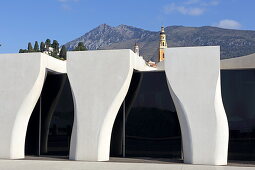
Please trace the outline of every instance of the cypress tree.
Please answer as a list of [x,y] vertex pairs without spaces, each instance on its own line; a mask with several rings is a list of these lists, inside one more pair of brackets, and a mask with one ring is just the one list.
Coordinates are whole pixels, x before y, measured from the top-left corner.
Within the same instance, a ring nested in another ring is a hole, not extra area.
[[33,52],[33,48],[31,42],[29,42],[28,45],[28,52]]
[[65,46],[63,45],[60,51],[59,57],[65,59],[66,61],[66,55],[67,51]]
[[40,51],[43,52],[45,51],[45,44],[46,43],[42,42],[40,44]]
[[39,45],[37,41],[35,41],[34,47],[34,51],[37,52],[39,52]]
[[49,48],[51,45],[51,40],[49,39],[48,38],[45,42],[46,48]]
[[57,40],[53,40],[52,46],[54,51],[57,53],[59,52],[59,44]]
[[52,57],[58,58],[58,54],[57,51],[53,51],[51,54]]

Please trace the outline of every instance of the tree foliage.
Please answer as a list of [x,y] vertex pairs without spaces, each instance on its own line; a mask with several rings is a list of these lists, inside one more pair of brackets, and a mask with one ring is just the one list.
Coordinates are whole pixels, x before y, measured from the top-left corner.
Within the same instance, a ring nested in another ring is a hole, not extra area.
[[45,44],[46,48],[52,47],[51,46],[51,40],[50,39],[46,39]]
[[57,40],[53,40],[53,42],[51,46],[54,50],[55,51],[57,51],[58,53],[59,49],[59,44]]
[[28,44],[28,52],[33,52],[34,51],[32,45],[30,41]]
[[[57,40],[53,40],[52,45],[50,39],[46,39],[46,41],[40,43],[40,48],[37,40],[36,42],[35,40],[34,49],[31,42],[28,43],[28,45],[27,49],[21,49],[20,48],[19,53],[25,53],[38,52],[42,52],[47,54],[58,59],[65,60],[66,60],[66,56],[67,50],[65,46],[62,46],[62,47],[59,53],[59,44]],[[86,50],[86,49],[83,43],[79,43],[77,47],[77,51],[82,51]]]
[[66,56],[67,50],[65,46],[63,45],[60,51],[59,57],[65,59],[66,61]]
[[27,53],[29,51],[25,49],[21,49],[20,48],[19,53]]
[[40,44],[40,51],[43,52],[45,51],[45,44],[46,43],[42,42]]
[[35,41],[34,47],[34,51],[37,52],[39,52],[39,45],[37,41]]
[[79,42],[77,46],[75,47],[74,51],[87,51],[87,48],[85,47],[83,42]]

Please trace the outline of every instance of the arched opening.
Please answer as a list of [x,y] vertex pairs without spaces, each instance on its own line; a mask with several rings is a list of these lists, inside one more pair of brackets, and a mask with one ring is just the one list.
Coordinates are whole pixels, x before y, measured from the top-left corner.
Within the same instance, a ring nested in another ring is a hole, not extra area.
[[134,157],[146,157],[163,158],[180,159],[182,158],[182,154],[181,150],[182,146],[180,126],[175,108],[168,88],[165,73],[164,71],[150,72],[141,72],[135,71],[132,78],[128,93],[118,113],[113,127],[111,141],[111,156]]
[[69,155],[70,141],[73,122],[74,116],[74,107],[71,89],[70,84],[68,78],[66,74],[53,74],[49,72],[45,80],[43,88],[40,96],[31,116],[28,124],[25,145],[25,155],[56,155],[67,156]]

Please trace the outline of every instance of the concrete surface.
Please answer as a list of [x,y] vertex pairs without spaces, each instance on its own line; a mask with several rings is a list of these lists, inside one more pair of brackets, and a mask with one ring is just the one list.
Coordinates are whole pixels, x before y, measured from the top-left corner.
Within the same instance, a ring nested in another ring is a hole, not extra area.
[[75,109],[74,114],[74,122],[71,140],[70,153],[70,159],[75,160],[98,161],[104,161],[109,160],[111,134],[114,121],[121,105],[127,93],[131,80],[134,69],[146,71],[156,69],[147,66],[142,58],[138,56],[130,50],[101,50],[77,52],[67,52],[67,72],[73,93],[74,104]]
[[133,72],[133,62],[130,50],[112,50],[102,51],[73,52],[69,52],[67,56],[67,72],[73,93],[74,105],[74,122],[71,140],[70,153],[70,159],[75,160],[100,161],[109,160],[110,147],[110,143],[112,128],[115,118],[128,90]]
[[40,158],[36,160],[0,160],[0,169],[7,170],[65,170],[254,170],[255,167],[250,167],[246,165],[242,165],[220,166],[196,165],[191,165],[180,163],[157,161],[156,162],[151,160],[150,161],[142,159],[137,159],[133,158],[133,159],[120,158],[111,160],[107,162],[96,162],[74,161],[58,159],[57,160],[53,158],[49,160],[50,159],[44,159]]
[[33,110],[40,95],[46,74],[48,69],[52,72],[58,72],[62,73],[66,71],[65,65],[65,61],[62,61],[41,53],[24,53],[22,54],[0,54],[0,81],[1,79],[0,88],[0,138],[1,136],[0,145],[0,158],[6,158],[10,159],[23,158],[24,154],[25,139],[28,122]]
[[236,69],[234,70],[243,69],[254,69],[255,67],[255,53],[250,55],[239,57],[233,58],[221,60],[221,69],[223,70],[227,70]]
[[165,70],[169,88],[176,108],[178,117],[180,122],[183,144],[184,162],[194,164],[221,165],[226,165],[227,163],[228,144],[229,134],[228,123],[221,96],[220,75],[220,48],[207,46],[208,47],[187,47],[169,48],[165,50]]

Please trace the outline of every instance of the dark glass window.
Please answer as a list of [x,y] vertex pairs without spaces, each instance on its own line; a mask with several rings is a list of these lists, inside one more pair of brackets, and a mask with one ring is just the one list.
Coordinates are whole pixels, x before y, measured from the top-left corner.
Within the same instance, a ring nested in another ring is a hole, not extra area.
[[221,70],[221,76],[222,96],[225,109],[228,119],[230,133],[229,148],[229,160],[255,160],[255,103],[255,70]]
[[[180,159],[181,157],[181,135],[179,122],[173,102],[167,85],[165,72],[134,72],[129,90],[125,100],[125,135],[121,132],[123,129],[123,106],[121,107],[113,128],[111,151],[112,155],[121,155],[121,142],[116,142],[116,140],[125,141],[125,155],[129,157],[160,157]],[[116,153],[116,145],[119,150]],[[125,137],[125,140],[120,137]]]
[[70,141],[73,122],[73,116],[74,112],[72,95],[69,81],[66,74],[57,74],[59,75],[48,74],[43,87],[41,95],[33,112],[29,121],[26,138],[26,142],[25,151],[26,155],[68,155],[69,153]]

